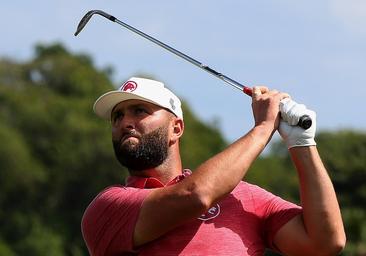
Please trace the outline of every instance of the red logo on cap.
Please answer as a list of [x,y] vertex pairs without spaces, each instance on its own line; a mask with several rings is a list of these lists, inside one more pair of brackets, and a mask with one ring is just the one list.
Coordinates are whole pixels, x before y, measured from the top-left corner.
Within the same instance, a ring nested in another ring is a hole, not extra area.
[[132,91],[136,90],[137,87],[137,83],[133,81],[128,81],[124,83],[121,88],[121,91],[130,92],[134,92]]

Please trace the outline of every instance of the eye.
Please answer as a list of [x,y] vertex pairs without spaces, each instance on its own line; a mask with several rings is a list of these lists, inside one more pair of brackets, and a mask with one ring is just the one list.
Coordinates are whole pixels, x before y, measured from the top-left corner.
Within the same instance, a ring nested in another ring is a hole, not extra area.
[[115,125],[123,116],[123,115],[122,111],[117,111],[119,110],[115,111],[111,114],[111,119],[112,125]]
[[135,114],[138,115],[148,113],[147,109],[143,107],[139,107],[141,106],[137,107],[134,109]]

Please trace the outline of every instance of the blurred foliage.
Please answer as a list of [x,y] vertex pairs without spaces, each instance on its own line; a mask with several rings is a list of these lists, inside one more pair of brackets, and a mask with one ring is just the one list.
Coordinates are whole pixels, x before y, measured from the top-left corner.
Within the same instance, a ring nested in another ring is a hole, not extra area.
[[[117,183],[123,183],[128,172],[116,162],[112,148],[109,124],[94,115],[91,108],[97,96],[115,87],[110,80],[111,69],[100,70],[95,67],[92,58],[85,54],[72,54],[60,44],[35,46],[35,57],[29,61],[20,63],[10,59],[0,59],[0,162],[0,255],[88,255],[80,231],[80,222],[84,210],[95,195],[106,186]],[[366,133],[347,130],[334,132],[320,132],[317,139],[319,150],[334,182],[338,194],[347,231],[348,243],[344,255],[365,255],[366,229],[366,174]],[[260,185],[275,193],[298,203],[298,185],[297,176],[285,147],[278,141],[271,146],[271,151],[256,160],[246,178],[249,181]],[[183,104],[185,116],[185,134],[182,139],[181,152],[184,166],[193,169],[227,145],[218,128],[212,125],[204,123],[197,118],[187,105]],[[270,251],[266,255],[274,255]]]

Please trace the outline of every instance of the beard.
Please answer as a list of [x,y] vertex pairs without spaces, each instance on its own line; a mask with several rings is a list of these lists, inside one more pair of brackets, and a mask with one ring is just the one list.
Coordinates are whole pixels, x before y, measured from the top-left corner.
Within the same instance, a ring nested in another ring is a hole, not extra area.
[[161,127],[147,134],[141,135],[139,138],[139,142],[136,144],[129,141],[125,142],[120,140],[112,140],[115,154],[119,162],[129,170],[136,171],[142,171],[148,169],[154,168],[162,164],[166,159],[168,155],[168,143],[167,128]]

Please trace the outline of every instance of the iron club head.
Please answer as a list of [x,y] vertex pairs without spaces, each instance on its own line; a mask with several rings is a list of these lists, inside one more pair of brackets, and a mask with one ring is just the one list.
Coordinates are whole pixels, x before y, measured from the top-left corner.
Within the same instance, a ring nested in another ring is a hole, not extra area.
[[107,13],[103,11],[99,10],[91,10],[86,13],[80,21],[77,27],[77,29],[74,35],[77,36],[86,25],[91,18],[94,14],[98,14],[114,22],[116,19],[114,16],[110,15]]

